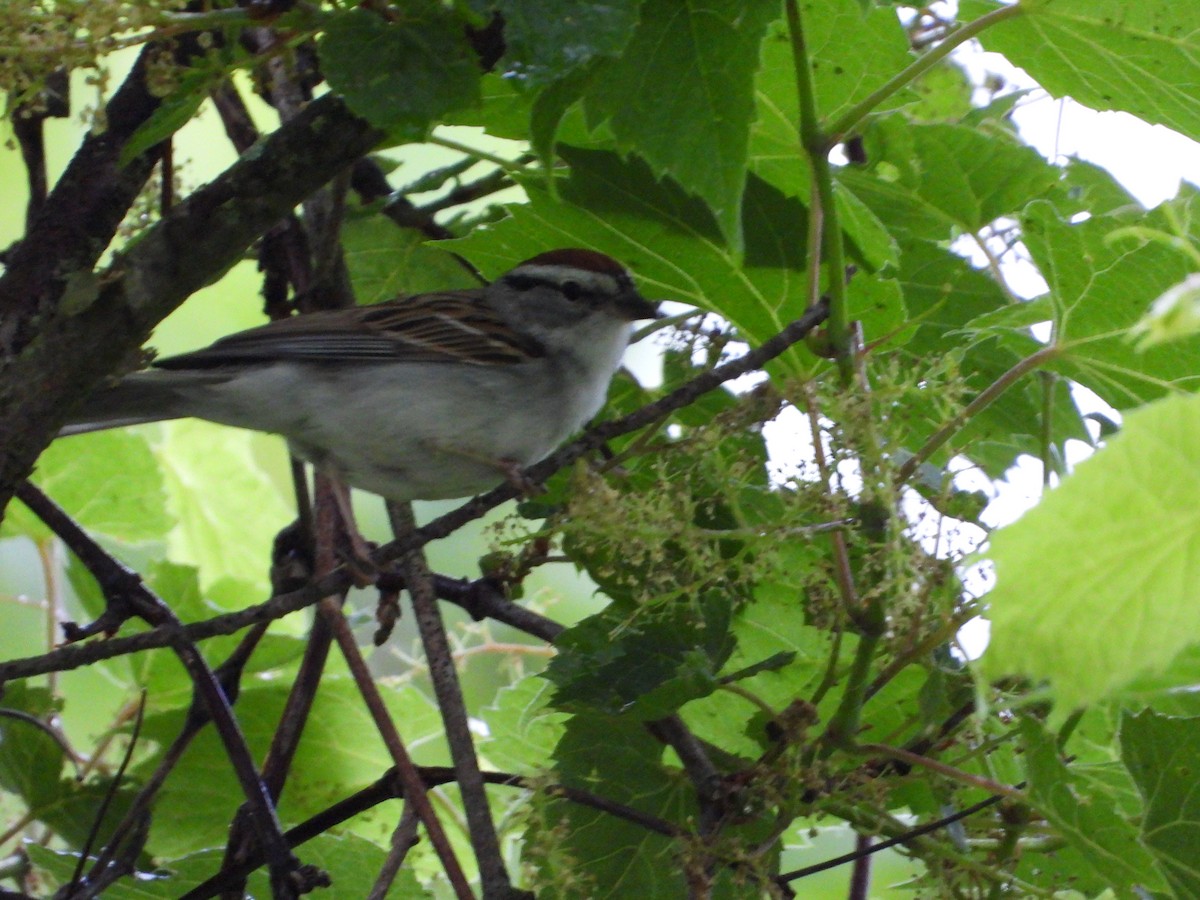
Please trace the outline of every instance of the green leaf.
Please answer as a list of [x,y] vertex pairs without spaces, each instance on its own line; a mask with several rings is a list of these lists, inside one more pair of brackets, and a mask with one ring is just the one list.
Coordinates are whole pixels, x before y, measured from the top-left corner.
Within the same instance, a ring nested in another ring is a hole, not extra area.
[[[333,890],[341,897],[366,897],[384,863],[385,852],[380,846],[351,834],[341,835],[321,834],[296,849],[305,863],[319,867],[331,876]],[[215,847],[182,857],[156,860],[154,873],[142,873],[141,877],[123,879],[105,888],[105,900],[172,900],[184,895],[220,870],[225,851]],[[56,853],[34,845],[31,860],[43,874],[50,876],[50,883],[64,884],[70,879],[77,859],[76,855]],[[388,897],[393,898],[420,898],[430,896],[420,885],[410,868],[400,870]],[[247,896],[270,896],[271,890],[266,869],[259,869],[248,877],[246,888]]]
[[[538,898],[576,898],[679,897],[687,894],[678,858],[679,848],[671,839],[636,824],[570,801],[538,795],[526,841],[532,855],[551,877],[534,884]],[[683,773],[666,769],[662,762],[662,746],[633,717],[590,716],[573,716],[554,753],[555,771],[561,783],[588,791],[678,824],[694,813],[694,793]]]
[[896,240],[886,227],[868,206],[835,177],[833,185],[840,226],[852,244],[847,249],[851,255],[860,257],[872,272],[889,265],[895,266],[898,262],[899,252]]
[[607,120],[620,145],[645,159],[657,175],[669,175],[689,193],[702,198],[711,209],[723,235],[735,249],[741,247],[743,190],[745,186],[749,133],[754,114],[753,81],[760,59],[760,45],[769,21],[778,15],[778,7],[771,3],[746,3],[738,0],[650,0],[643,5],[641,20],[622,57],[602,67],[586,92],[585,105],[593,121]]
[[[1025,757],[1030,799],[1076,851],[1080,852],[1090,865],[1092,871],[1123,896],[1128,894],[1131,888],[1158,890],[1163,887],[1161,875],[1152,856],[1141,843],[1135,826],[1121,815],[1106,787],[1098,781],[1088,779],[1069,769],[1060,761],[1054,740],[1043,731],[1041,724],[1024,718],[1021,723],[1021,733],[1026,745]],[[1095,889],[1084,888],[1091,895]]]
[[1200,718],[1171,718],[1147,710],[1135,715],[1123,715],[1120,732],[1122,758],[1136,782],[1145,802],[1145,815],[1142,821],[1142,839],[1157,856],[1160,866],[1177,897],[1200,896],[1200,871],[1195,850],[1200,844],[1200,802],[1195,791],[1196,775],[1200,768]]
[[[734,673],[781,654],[793,658],[783,669],[759,671],[740,685],[776,710],[785,710],[796,698],[810,697],[823,676],[832,644],[829,633],[805,622],[804,581],[818,564],[818,550],[807,542],[793,541],[782,549],[778,577],[764,580],[756,589],[754,600],[736,614],[732,628],[737,643],[725,669]],[[744,698],[723,690],[686,706],[681,715],[699,738],[751,761],[767,746],[761,724],[751,718],[758,712]]]
[[797,655],[795,651],[781,651],[773,654],[769,657],[751,665],[739,669],[720,678],[721,684],[728,684],[754,677],[761,672],[778,671],[793,663]]
[[218,73],[206,70],[189,70],[181,76],[170,94],[162,100],[151,116],[138,127],[122,148],[118,161],[119,167],[124,167],[142,153],[170,137],[192,119],[208,96],[208,89],[215,83]]
[[409,139],[420,136],[435,119],[450,111],[478,102],[480,73],[476,59],[464,35],[462,22],[438,3],[426,0],[406,4],[401,20],[391,24],[375,11],[357,7],[334,15],[319,46],[322,70],[332,89],[341,94],[353,111],[381,128],[394,129]]
[[[610,254],[630,266],[647,295],[688,302],[723,314],[751,343],[760,343],[802,314],[806,306],[803,252],[803,208],[754,176],[749,179],[745,206],[755,212],[747,217],[745,264],[727,248],[708,209],[669,180],[660,181],[637,159],[622,160],[611,152],[560,147],[560,153],[571,165],[571,176],[560,185],[557,198],[533,184],[527,185],[530,203],[511,208],[510,217],[485,231],[445,245],[466,255],[491,278],[519,261],[567,241]],[[896,293],[864,287],[851,291],[865,305],[852,308],[852,316],[864,320],[868,334],[881,334],[903,314]],[[793,375],[807,374],[814,362],[806,350],[796,350],[781,357],[780,366]]]
[[532,106],[529,124],[529,138],[531,147],[548,170],[552,170],[554,163],[553,155],[560,126],[572,106],[581,99],[592,74],[592,69],[579,69],[539,92]]
[[[829,125],[913,62],[909,40],[894,10],[884,5],[872,4],[866,8],[853,0],[825,0],[801,5],[807,49],[810,55],[818,113],[824,125]],[[901,90],[871,110],[877,113],[911,102],[913,94]],[[789,78],[794,92],[795,78],[789,47],[786,58],[775,57],[768,64],[779,67],[782,76]],[[787,109],[798,110],[798,103],[793,103]],[[776,96],[787,96],[781,91]]]
[[[530,120],[533,103],[541,95],[521,90],[519,85],[509,78],[493,73],[487,73],[482,76],[480,84],[480,103],[476,106],[459,109],[448,114],[440,124],[476,126],[483,129],[491,136],[520,141],[529,140]],[[477,161],[465,158],[464,165],[472,165]]]
[[610,0],[602,4],[584,0],[497,0],[495,7],[504,17],[505,55],[501,64],[507,69],[506,75],[532,86],[554,82],[599,57],[619,54],[629,41],[637,24],[640,0]]
[[[1012,64],[1026,70],[1041,86],[1057,97],[1067,96],[1096,110],[1125,110],[1153,124],[1162,124],[1194,139],[1200,139],[1200,93],[1196,89],[1200,39],[1195,6],[1170,0],[1127,2],[1120,0],[1026,0],[1019,5],[1023,13],[988,28],[979,37],[986,49],[1003,53]],[[968,20],[1000,7],[997,3],[966,0],[960,6],[960,17]]]
[[963,326],[963,330],[975,337],[992,334],[1002,334],[1009,331],[1023,330],[1035,325],[1050,321],[1054,316],[1054,310],[1049,295],[1043,295],[1033,300],[1008,305],[973,318]]
[[[163,480],[147,440],[140,434],[117,430],[100,432],[56,441],[40,457],[33,481],[86,530],[127,542],[163,539],[173,523],[167,508]],[[8,518],[9,528],[40,537],[48,534],[47,529],[21,505],[14,505]]]
[[1173,716],[1200,716],[1200,694],[1180,686],[1200,683],[1200,644],[1184,648],[1163,670],[1137,677],[1114,698],[1113,703],[1128,708],[1151,708],[1160,713]]
[[[374,782],[392,763],[350,678],[329,673],[324,676],[278,812],[289,827]],[[173,809],[173,816],[154,819],[147,851],[156,856],[178,857],[224,843],[229,820],[244,798],[219,739],[211,728],[203,731],[189,747],[186,755],[165,784],[158,800],[158,809]],[[382,681],[382,697],[418,765],[446,765],[449,761],[441,737],[441,719],[432,703],[413,686],[401,686]],[[238,719],[254,758],[262,759],[275,732],[290,685],[280,681],[244,685],[236,707]],[[384,843],[395,824],[395,810],[385,806],[356,817],[346,828],[362,837]],[[147,716],[143,728],[144,739],[166,745],[175,738],[187,709],[183,708]],[[157,754],[136,766],[135,775],[149,772],[160,761]]]
[[988,596],[992,639],[983,661],[990,674],[1020,673],[1048,681],[1064,712],[1101,698],[1142,674],[1160,671],[1200,634],[1200,610],[1194,602],[1193,587],[1200,575],[1200,397],[1175,396],[1130,413],[1121,432],[1017,522],[993,534],[988,556],[995,562],[997,584]]
[[443,249],[425,244],[422,235],[411,229],[401,228],[381,213],[348,217],[341,233],[346,262],[350,271],[356,298],[360,304],[372,304],[402,296],[429,291],[473,287],[479,284],[462,265]]
[[72,777],[61,779],[54,796],[46,799],[41,805],[30,809],[30,814],[53,830],[60,839],[70,847],[81,848],[89,838],[94,838],[93,847],[104,846],[114,835],[114,830],[128,811],[136,794],[138,783],[127,780],[114,792],[95,835],[91,834],[111,788],[111,776],[92,777],[88,782],[81,784]]
[[[19,797],[36,818],[38,808],[53,801],[59,791],[60,778],[66,759],[63,749],[44,729],[31,722],[8,716],[0,716],[0,787]],[[48,691],[17,683],[8,688],[0,702],[0,707],[44,721],[51,713],[58,712]]]
[[1138,350],[1145,350],[1158,344],[1193,336],[1200,332],[1200,275],[1194,274],[1170,288],[1154,301],[1149,311],[1133,328],[1129,334],[1138,337]]
[[[279,439],[193,420],[184,420],[164,425],[162,440],[154,447],[177,524],[168,541],[170,559],[198,566],[204,590],[222,578],[233,577],[255,586],[260,596],[268,596],[273,536],[294,517],[279,481],[272,478],[270,470],[285,471],[284,445]],[[264,453],[273,457],[267,465],[260,456]]]
[[[895,115],[879,121],[864,134],[868,159],[868,172],[912,191],[908,203],[920,204],[923,216],[940,217],[944,225],[940,237],[949,237],[953,227],[974,233],[1000,216],[1019,212],[1030,200],[1046,193],[1057,181],[1060,174],[1032,148],[1020,143],[1003,129],[941,124],[909,124]],[[851,170],[842,173],[851,189],[865,189],[861,174]],[[886,222],[889,216],[875,210]]]
[[503,771],[531,774],[541,770],[545,760],[549,759],[555,745],[561,737],[566,715],[548,707],[553,688],[538,676],[529,676],[499,691],[493,704],[483,710],[483,717],[488,726],[488,737],[480,748],[480,752],[490,765]]
[[1138,202],[1129,192],[1107,169],[1083,160],[1071,158],[1063,168],[1063,176],[1059,186],[1064,196],[1060,199],[1052,193],[1051,198],[1062,215],[1071,212],[1085,212],[1091,215],[1105,215],[1122,210],[1141,215],[1144,211]]
[[[802,11],[806,42],[811,58],[818,113],[826,124],[866,97],[913,61],[908,41],[894,11],[878,7],[865,14],[853,0],[829,0],[825,2],[804,4]],[[756,80],[757,115],[751,131],[751,155],[754,171],[791,195],[807,197],[810,169],[802,153],[799,132],[799,102],[792,44],[785,24],[771,26],[762,48],[762,65]],[[910,98],[905,92],[898,92],[874,110],[879,111],[907,102]]]
[[964,69],[949,60],[942,64],[934,67],[921,76],[912,87],[920,99],[905,109],[905,113],[915,121],[934,122],[960,121],[976,108],[971,105],[974,87],[968,74]]
[[[1200,192],[1185,188],[1179,198],[1141,217],[1128,212],[1107,216],[1095,216],[1076,224],[1067,223],[1047,201],[1033,203],[1022,218],[1024,242],[1050,287],[1058,343],[1063,350],[1052,367],[1094,391],[1115,408],[1127,409],[1163,395],[1173,386],[1194,388],[1200,381],[1195,364],[1200,338],[1185,338],[1138,352],[1128,334],[1157,297],[1189,276],[1194,262],[1188,253],[1169,244],[1128,233],[1131,225],[1166,233],[1174,232],[1173,220],[1192,222],[1192,229],[1200,229]],[[1200,232],[1180,239],[1200,240]]]
[[612,715],[620,713],[644,720],[663,718],[691,700],[710,694],[717,686],[716,675],[731,653],[734,644],[729,632],[729,600],[720,591],[690,601],[682,596],[632,612],[612,606],[566,630],[554,642],[559,651],[543,675],[556,686],[553,705],[569,712],[588,708]]
[[[995,281],[944,247],[906,236],[901,245],[900,279],[911,321],[917,326],[902,348],[922,370],[934,370],[943,360],[957,361],[945,377],[964,378],[969,397],[987,388],[1024,356],[1042,347],[1025,333],[1025,305],[1012,305]],[[1028,389],[1012,388],[974,417],[934,459],[940,464],[956,453],[964,453],[998,478],[1022,452],[1040,453],[1039,430],[1043,415],[1040,383],[1030,380]],[[947,421],[950,414],[939,395],[923,391],[901,412],[908,424],[907,447],[912,451]],[[1089,435],[1065,388],[1058,388],[1052,420],[1056,445],[1070,438],[1087,439]],[[1000,332],[1005,337],[964,344],[962,330],[992,315],[1011,326]],[[1038,318],[1043,315],[1036,306],[1031,313]]]
[[[88,837],[100,813],[100,807],[111,786],[109,776],[92,777],[85,783],[63,776],[63,769],[68,760],[62,746],[43,729],[30,722],[8,716],[0,716],[0,785],[9,795],[18,799],[29,819],[42,823],[53,830],[58,838],[70,847],[79,848]],[[43,721],[63,711],[45,689],[29,688],[18,682],[7,686],[0,704],[4,709],[21,712]],[[114,796],[98,835],[98,847],[104,844],[128,807],[135,791],[133,784],[126,784]]]

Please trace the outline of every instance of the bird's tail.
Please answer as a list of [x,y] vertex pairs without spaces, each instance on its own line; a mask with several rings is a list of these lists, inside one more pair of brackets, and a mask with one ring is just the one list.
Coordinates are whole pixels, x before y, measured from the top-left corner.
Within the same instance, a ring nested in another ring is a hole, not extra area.
[[59,437],[86,433],[106,429],[173,419],[189,415],[179,389],[185,380],[174,373],[150,371],[135,373],[96,391],[79,407],[59,433]]

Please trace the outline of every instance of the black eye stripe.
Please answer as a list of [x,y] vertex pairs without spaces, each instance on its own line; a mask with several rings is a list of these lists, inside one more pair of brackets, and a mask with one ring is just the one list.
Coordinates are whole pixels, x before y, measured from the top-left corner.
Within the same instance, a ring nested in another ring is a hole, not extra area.
[[531,275],[515,274],[508,274],[504,280],[509,286],[518,291],[523,292],[541,286],[552,288],[558,291],[568,300],[575,301],[585,298],[592,292],[578,280],[568,279],[561,282],[555,280],[539,278]]
[[508,284],[515,289],[522,292],[533,288],[542,282],[538,279],[527,276],[517,275],[508,275],[505,280]]

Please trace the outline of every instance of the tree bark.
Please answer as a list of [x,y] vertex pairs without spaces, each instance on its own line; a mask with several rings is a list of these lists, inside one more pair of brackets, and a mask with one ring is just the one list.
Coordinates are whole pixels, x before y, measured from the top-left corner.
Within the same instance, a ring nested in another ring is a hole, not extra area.
[[[226,172],[182,201],[99,274],[92,270],[155,161],[149,153],[120,169],[117,164],[121,146],[136,127],[137,115],[121,119],[122,128],[85,142],[25,239],[12,253],[9,267],[0,282],[0,518],[17,484],[29,475],[39,453],[51,442],[67,415],[103,376],[113,371],[146,340],[154,326],[196,290],[214,281],[241,258],[247,247],[303,199],[372,148],[384,135],[348,110],[338,97],[326,94],[246,154]],[[136,95],[132,75],[110,104],[110,110],[127,90]]]

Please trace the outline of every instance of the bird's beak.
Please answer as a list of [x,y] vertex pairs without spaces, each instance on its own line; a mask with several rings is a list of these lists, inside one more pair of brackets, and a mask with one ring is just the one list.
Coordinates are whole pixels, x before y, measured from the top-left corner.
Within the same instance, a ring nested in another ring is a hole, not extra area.
[[641,320],[662,318],[664,314],[658,309],[658,301],[649,301],[636,291],[630,291],[617,298],[615,306],[625,319],[631,322]]

